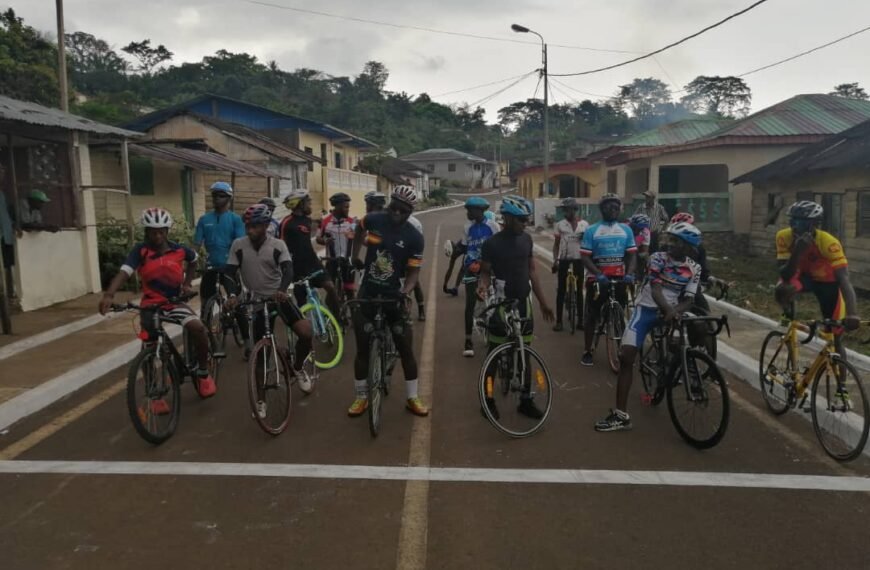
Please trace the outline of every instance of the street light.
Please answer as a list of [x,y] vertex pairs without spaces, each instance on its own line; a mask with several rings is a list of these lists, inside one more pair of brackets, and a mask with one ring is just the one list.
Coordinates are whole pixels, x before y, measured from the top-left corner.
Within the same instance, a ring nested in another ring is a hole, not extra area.
[[545,180],[544,183],[548,196],[550,193],[549,168],[549,156],[550,152],[549,133],[548,91],[548,64],[547,45],[543,37],[538,33],[526,27],[514,23],[510,28],[517,33],[530,33],[540,37],[542,44],[542,62],[543,66],[541,71],[543,75],[544,83],[544,176]]

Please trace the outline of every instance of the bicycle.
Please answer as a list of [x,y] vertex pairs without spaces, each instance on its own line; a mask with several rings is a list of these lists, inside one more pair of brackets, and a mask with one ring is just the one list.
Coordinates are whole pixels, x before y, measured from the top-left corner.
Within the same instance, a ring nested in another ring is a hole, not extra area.
[[[785,332],[771,331],[764,340],[759,361],[759,379],[762,396],[767,406],[774,415],[781,415],[794,407],[811,414],[815,434],[826,453],[837,461],[852,461],[862,453],[870,430],[870,406],[858,372],[838,351],[835,330],[844,326],[842,321],[826,319],[805,322],[789,319]],[[799,367],[799,345],[807,345],[817,337],[824,343],[810,366]],[[798,337],[799,331],[808,335],[802,342]],[[824,412],[830,412],[830,416],[821,417]],[[862,321],[861,325],[868,325],[870,321]]]
[[377,437],[380,431],[381,419],[381,409],[383,397],[389,395],[392,373],[398,354],[396,350],[393,338],[394,331],[388,326],[384,309],[384,305],[394,305],[403,302],[408,299],[382,298],[378,297],[371,299],[355,299],[348,302],[351,307],[360,307],[367,305],[376,307],[376,312],[374,317],[371,321],[364,324],[365,331],[369,334],[369,368],[367,376],[368,420],[371,437]]
[[566,277],[565,294],[565,306],[569,323],[569,328],[571,335],[575,334],[578,322],[577,317],[579,308],[577,302],[577,293],[579,285],[579,281],[577,276],[574,271],[574,262],[568,264],[568,272]]
[[[223,351],[225,347],[227,333],[231,333],[237,348],[244,348],[245,342],[241,334],[241,330],[235,314],[227,312],[225,308],[228,295],[224,286],[222,276],[230,280],[229,276],[219,275],[216,284],[216,292],[211,298],[207,299],[202,310],[202,320],[206,327],[215,338],[219,347]],[[208,266],[205,272],[216,272],[220,274],[220,270],[214,267]]]
[[[346,283],[354,284],[356,271],[347,257],[321,257],[321,261],[326,264],[327,273],[333,278],[339,302],[339,315],[335,315],[340,319],[341,323],[351,323],[351,309],[347,304],[349,300],[347,297],[347,292],[345,288]],[[345,278],[346,274],[350,279],[346,281]]]
[[[614,373],[618,373],[620,368],[619,353],[626,324],[626,310],[616,298],[615,291],[615,286],[623,281],[615,279],[609,279],[607,284],[610,293],[606,305],[601,307],[593,338],[592,352],[596,350],[601,337],[604,336],[610,368]],[[596,300],[600,297],[601,285],[595,281],[593,299]],[[626,288],[630,306],[634,304],[633,295],[630,287]]]
[[[677,432],[687,443],[698,449],[708,449],[718,444],[726,433],[730,418],[730,400],[727,385],[715,360],[702,348],[691,346],[688,329],[693,323],[716,325],[712,335],[717,336],[724,329],[731,335],[727,315],[718,317],[685,315],[676,323],[668,326],[658,325],[651,331],[649,348],[642,347],[639,367],[644,389],[643,402],[656,407],[666,395],[670,418]],[[699,426],[709,425],[710,429],[700,435],[692,433]],[[712,422],[704,421],[710,415]]]
[[[507,339],[488,354],[481,368],[479,379],[479,396],[481,409],[488,420],[497,430],[513,438],[524,438],[532,435],[542,428],[552,410],[553,387],[552,378],[541,355],[527,344],[523,337],[523,325],[532,319],[520,317],[519,300],[509,299],[490,305],[481,316],[503,308],[503,318],[508,331]],[[541,419],[534,419],[521,414],[518,409],[523,399],[544,400]],[[516,410],[508,417],[505,410]]]
[[[169,299],[161,304],[142,306],[129,302],[125,304],[113,304],[110,309],[114,312],[130,311],[140,313],[153,311],[155,338],[151,338],[144,329],[139,334],[142,344],[141,350],[129,365],[126,392],[127,409],[132,423],[137,433],[147,442],[158,446],[169,439],[176,431],[180,415],[180,385],[189,377],[199,393],[198,386],[199,379],[197,374],[198,364],[187,330],[183,328],[182,341],[182,351],[178,350],[163,325],[164,321],[174,322],[163,317],[161,309],[168,306],[183,303],[195,297],[196,292]],[[217,384],[221,364],[226,355],[219,351],[213,335],[209,334],[209,373]]]
[[[311,357],[316,367],[323,370],[330,369],[338,365],[342,358],[344,345],[344,337],[342,329],[337,319],[328,308],[323,305],[311,282],[323,274],[324,270],[320,269],[291,285],[289,290],[293,291],[297,285],[305,288],[307,301],[300,309],[301,314],[312,323],[313,342]],[[288,345],[292,351],[295,344],[295,333],[287,326]],[[329,351],[329,347],[334,347],[334,354]],[[325,354],[325,357],[318,359],[320,354]],[[316,371],[312,370],[312,374]]]

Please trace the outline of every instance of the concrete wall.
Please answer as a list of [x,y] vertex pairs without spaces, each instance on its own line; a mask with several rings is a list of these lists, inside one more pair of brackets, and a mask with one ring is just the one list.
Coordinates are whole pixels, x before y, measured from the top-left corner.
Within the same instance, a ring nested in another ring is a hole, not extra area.
[[[353,147],[335,143],[330,139],[307,131],[297,131],[298,146],[299,150],[311,149],[311,153],[319,157],[321,156],[321,145],[326,144],[326,167],[335,168],[335,153],[339,152],[342,156],[342,170],[351,170],[359,164],[359,150]],[[307,188],[311,194],[312,200],[312,206],[315,217],[319,217],[321,210],[329,209],[328,197],[324,196],[325,182],[325,168],[319,163],[313,163],[313,170],[307,173]]]
[[[606,192],[606,172],[602,169],[595,169],[580,169],[569,171],[561,171],[555,172],[551,170],[550,175],[551,184],[558,196],[558,186],[559,178],[564,175],[575,176],[579,178],[588,185],[588,198],[597,200]],[[517,179],[517,188],[521,195],[530,200],[537,200],[544,181],[543,172],[536,170],[519,175]],[[582,184],[580,190],[582,195],[583,189]]]
[[[434,167],[430,176],[439,179],[463,184],[471,188],[481,181],[485,172],[486,164],[484,163],[458,159],[454,160],[409,160],[407,161],[421,168],[427,169],[431,166]],[[455,164],[456,170],[452,172],[448,169],[450,164]],[[479,166],[479,170],[474,169],[475,164]]]

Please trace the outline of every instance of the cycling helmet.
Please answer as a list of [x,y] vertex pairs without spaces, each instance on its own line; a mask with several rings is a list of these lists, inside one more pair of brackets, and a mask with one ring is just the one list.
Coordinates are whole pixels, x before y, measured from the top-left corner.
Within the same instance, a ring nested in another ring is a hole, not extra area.
[[805,200],[794,203],[788,210],[788,217],[792,219],[809,220],[815,221],[822,218],[824,211],[822,206],[814,202]]
[[251,206],[244,212],[243,219],[245,224],[266,224],[271,222],[272,218],[268,207],[263,204],[256,204]]
[[622,200],[617,194],[611,193],[605,193],[601,198],[599,202],[599,206],[602,207],[609,202],[613,202],[617,204],[621,209],[622,205]]
[[630,217],[629,222],[630,225],[640,228],[649,228],[651,223],[649,218],[646,214],[640,213],[636,213]]
[[685,223],[690,224],[694,224],[694,217],[691,213],[685,212],[681,212],[675,214],[670,220],[671,224]]
[[141,217],[141,223],[144,228],[170,228],[173,224],[172,218],[169,212],[161,208],[156,207],[152,208],[149,208],[143,211]]
[[345,193],[340,192],[330,196],[329,201],[331,205],[336,206],[341,203],[350,202],[351,200],[350,196]]
[[503,198],[500,208],[500,212],[505,215],[510,215],[518,217],[528,217],[532,215],[532,206],[526,199],[518,196],[510,196]]
[[444,252],[447,257],[450,258],[452,257],[454,250],[454,244],[452,240],[446,240],[444,244]]
[[277,206],[275,202],[272,198],[268,197],[259,200],[258,204],[266,205],[270,210],[270,211],[274,212]]
[[576,209],[579,205],[575,198],[571,197],[566,197],[568,198],[563,199],[561,203],[561,208],[572,208]]
[[666,231],[669,234],[679,238],[691,245],[695,247],[699,246],[701,244],[702,236],[701,232],[694,225],[683,222],[670,225]]
[[489,208],[490,206],[489,202],[483,198],[479,197],[471,197],[466,200],[464,207],[467,208],[480,208],[485,210]]
[[233,188],[228,182],[218,181],[213,184],[210,189],[212,194],[219,193],[223,193],[229,196],[233,196]]
[[295,190],[286,195],[283,200],[283,203],[286,208],[291,211],[295,209],[303,200],[309,197],[309,192],[305,190]]
[[386,201],[386,196],[378,192],[373,190],[366,193],[363,200],[367,203],[376,204],[384,204]]
[[417,193],[413,187],[406,185],[398,185],[393,190],[391,197],[393,199],[401,202],[411,207],[412,209],[416,207],[418,199],[417,198]]

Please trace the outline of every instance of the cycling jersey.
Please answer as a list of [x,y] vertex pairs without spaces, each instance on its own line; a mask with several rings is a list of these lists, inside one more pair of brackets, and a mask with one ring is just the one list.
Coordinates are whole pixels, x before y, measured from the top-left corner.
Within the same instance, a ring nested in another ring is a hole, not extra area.
[[387,212],[380,212],[366,215],[360,222],[360,228],[366,232],[366,241],[367,249],[365,263],[365,271],[359,295],[364,298],[371,298],[379,295],[394,296],[398,294],[401,288],[401,281],[404,277],[408,268],[421,267],[423,262],[424,238],[410,223],[395,225]]
[[486,241],[499,232],[500,228],[494,220],[485,218],[480,222],[468,221],[465,226],[463,236],[460,242],[460,245],[465,253],[463,265],[466,269],[465,278],[462,280],[466,283],[472,283],[477,281],[480,269],[480,265],[483,245]]
[[311,242],[311,233],[312,221],[310,217],[290,214],[282,220],[279,234],[286,244],[292,258],[294,274],[297,278],[302,278],[321,268],[320,262]]
[[269,226],[267,230],[268,237],[274,237],[280,239],[280,222],[274,218],[270,220]]
[[[816,230],[813,242],[804,252],[799,261],[797,267],[798,275],[818,282],[829,283],[836,281],[835,270],[849,266],[843,248],[839,240],[832,235],[821,230]],[[792,228],[785,228],[776,233],[776,252],[778,261],[788,261],[791,256],[794,237]]]
[[638,305],[645,307],[654,308],[658,307],[652,295],[652,285],[657,284],[661,285],[665,300],[672,306],[677,306],[682,296],[695,296],[698,292],[701,273],[701,266],[688,257],[685,261],[675,261],[667,252],[657,252],[650,256],[648,272],[637,301]]
[[580,244],[582,237],[589,227],[589,223],[583,220],[578,220],[575,228],[566,218],[558,222],[554,229],[554,234],[560,237],[559,251],[558,260],[576,260],[581,259]]
[[422,224],[416,216],[410,215],[408,219],[408,222],[418,231],[422,234],[423,232],[423,228]]
[[481,259],[490,264],[492,273],[495,280],[504,282],[503,290],[505,298],[523,300],[527,298],[531,292],[530,277],[530,265],[533,254],[533,241],[530,235],[526,233],[516,234],[503,230],[486,240],[481,247]]
[[350,257],[351,253],[351,248],[357,223],[356,219],[352,217],[340,218],[331,213],[323,218],[320,229],[322,236],[332,238],[332,241],[327,244],[327,257]]
[[219,267],[225,264],[233,241],[246,235],[244,223],[239,215],[230,211],[218,214],[214,210],[203,215],[197,222],[194,239],[194,243],[198,246],[204,245],[207,252],[209,265]]
[[643,228],[635,233],[635,242],[637,247],[639,248],[644,246],[649,247],[651,243],[651,233],[649,228]]
[[161,254],[145,243],[137,243],[130,252],[121,268],[128,275],[138,272],[141,280],[143,293],[141,305],[157,305],[166,303],[169,298],[180,296],[185,274],[185,263],[189,264],[195,262],[197,258],[196,253],[188,247],[169,241],[167,251]]
[[[607,276],[613,278],[623,277],[625,273],[625,264],[624,260],[627,253],[635,253],[637,248],[632,230],[627,225],[616,222],[606,222],[602,221],[593,225],[585,232],[581,245],[581,255],[590,257],[595,265]],[[587,277],[587,281],[594,281],[596,276],[591,274]]]

